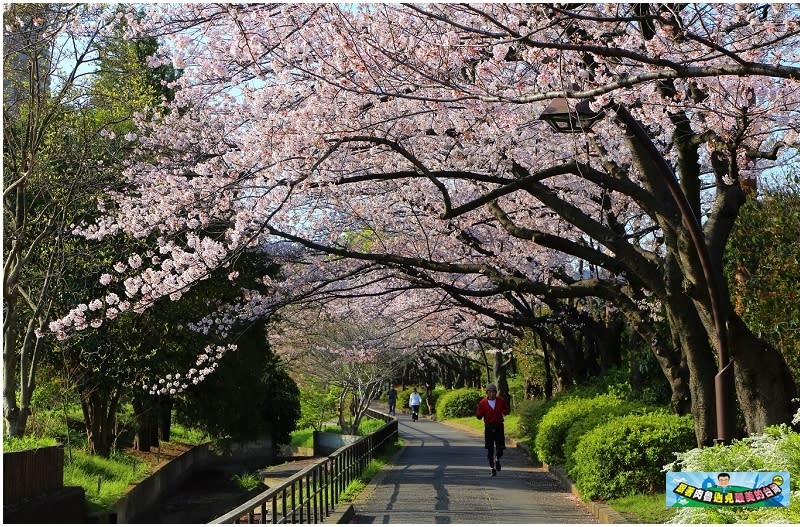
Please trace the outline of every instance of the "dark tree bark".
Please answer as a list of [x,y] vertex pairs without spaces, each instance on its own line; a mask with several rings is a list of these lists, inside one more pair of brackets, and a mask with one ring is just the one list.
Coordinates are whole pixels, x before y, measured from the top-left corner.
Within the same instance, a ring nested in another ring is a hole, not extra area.
[[716,372],[716,365],[708,341],[707,335],[695,312],[691,307],[691,303],[684,297],[684,306],[668,310],[673,339],[685,353],[683,355],[689,374],[689,388],[691,407],[691,413],[694,419],[695,432],[698,446],[710,446],[716,436],[716,419],[714,387],[713,377]]
[[101,390],[89,388],[81,391],[81,402],[87,434],[88,449],[90,453],[104,457],[110,457],[114,438],[114,423],[116,416],[118,397],[107,393]]
[[735,386],[740,408],[744,418],[747,433],[758,433],[769,425],[788,422],[787,417],[792,415],[795,409],[791,401],[797,397],[797,388],[784,357],[765,341],[754,336],[737,315],[730,317],[729,325],[731,354],[734,362]]
[[158,424],[159,436],[160,441],[169,441],[171,434],[171,423],[172,417],[173,399],[167,395],[160,397],[158,406],[159,414]]
[[133,397],[133,406],[136,418],[136,430],[134,440],[134,448],[139,451],[148,452],[154,447],[158,446],[158,419],[157,410],[153,402],[154,397],[149,397],[145,395],[141,395]]
[[551,355],[548,351],[548,346],[546,340],[540,337],[544,358],[545,382],[544,391],[544,395],[547,400],[551,399],[553,395],[553,378],[551,366]]
[[510,353],[508,358],[504,358],[502,351],[498,351],[495,355],[495,359],[493,367],[493,371],[494,379],[498,389],[498,393],[502,394],[506,399],[509,405],[511,405],[511,395],[509,389],[507,374],[507,368],[512,359]]

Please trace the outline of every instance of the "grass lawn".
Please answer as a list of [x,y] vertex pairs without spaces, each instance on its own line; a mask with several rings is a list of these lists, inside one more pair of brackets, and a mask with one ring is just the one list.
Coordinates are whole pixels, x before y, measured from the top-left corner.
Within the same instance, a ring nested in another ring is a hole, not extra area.
[[86,446],[86,438],[80,427],[68,426],[66,422],[78,423],[77,416],[82,417],[79,406],[72,405],[63,417],[61,408],[56,412],[38,412],[31,428],[34,432],[22,438],[3,438],[3,452],[10,452],[52,446],[59,442],[64,443],[64,473],[63,482],[65,486],[78,486],[84,489],[89,512],[106,511],[128,491],[129,487],[137,483],[150,474],[162,464],[180,455],[192,447],[207,440],[205,434],[173,423],[171,430],[171,441],[162,441],[159,446],[148,452],[135,451],[130,445],[119,444],[117,450],[108,458],[88,454]]
[[90,455],[81,449],[75,449],[72,453],[72,461],[64,464],[64,485],[69,486],[79,486],[84,488],[89,512],[107,510],[125,493],[129,485],[140,480],[151,472],[151,468],[148,464],[138,461],[136,457],[122,453],[115,454],[108,458]]
[[651,495],[639,495],[631,496],[609,500],[607,504],[626,518],[630,523],[647,524],[662,524],[671,519],[675,512],[674,510],[666,507],[665,493]]
[[403,440],[398,437],[394,443],[388,446],[385,451],[375,458],[371,460],[367,466],[358,477],[351,481],[340,496],[342,502],[353,502],[370,481],[386,464],[403,446]]

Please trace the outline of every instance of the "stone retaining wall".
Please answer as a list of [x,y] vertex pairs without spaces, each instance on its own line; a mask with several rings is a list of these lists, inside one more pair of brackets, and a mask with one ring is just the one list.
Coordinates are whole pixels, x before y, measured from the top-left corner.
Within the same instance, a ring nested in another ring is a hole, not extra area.
[[324,432],[314,431],[313,436],[313,455],[316,457],[328,456],[343,446],[352,444],[361,439],[363,436],[341,434],[332,432]]
[[173,492],[190,478],[195,471],[215,465],[223,465],[232,472],[241,472],[247,470],[248,466],[254,464],[268,464],[274,461],[272,453],[272,441],[269,437],[245,443],[233,443],[226,454],[219,454],[212,451],[208,443],[193,448],[167,463],[152,475],[132,487],[126,495],[117,502],[110,513],[93,515],[98,523],[139,523],[144,519],[148,519],[163,497]]

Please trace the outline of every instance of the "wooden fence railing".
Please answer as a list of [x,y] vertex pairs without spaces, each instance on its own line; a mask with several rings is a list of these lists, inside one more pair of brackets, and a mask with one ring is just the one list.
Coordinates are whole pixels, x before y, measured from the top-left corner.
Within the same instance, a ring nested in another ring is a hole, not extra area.
[[24,499],[63,489],[64,455],[63,445],[52,446],[3,454],[3,501],[4,505],[12,504]]
[[341,495],[351,481],[358,477],[373,458],[385,448],[394,443],[398,433],[398,419],[370,409],[366,413],[371,417],[383,420],[387,423],[373,433],[362,438],[353,444],[341,447],[325,459],[310,465],[284,481],[279,485],[269,489],[209,523],[222,523],[320,523],[335,510]]

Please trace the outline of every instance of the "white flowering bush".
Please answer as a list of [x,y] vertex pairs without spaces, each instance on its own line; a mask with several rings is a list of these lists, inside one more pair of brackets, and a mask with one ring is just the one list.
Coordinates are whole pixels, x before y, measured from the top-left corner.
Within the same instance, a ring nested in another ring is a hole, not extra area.
[[[729,445],[718,445],[713,447],[693,449],[687,452],[678,453],[676,461],[664,467],[664,471],[701,471],[705,472],[734,471],[788,471],[790,475],[791,495],[789,508],[758,508],[748,509],[744,507],[714,508],[701,508],[689,507],[679,508],[669,523],[685,524],[752,523],[800,523],[800,434],[793,432],[786,424],[767,428],[764,434],[734,441]],[[792,423],[800,420],[799,411]]]

